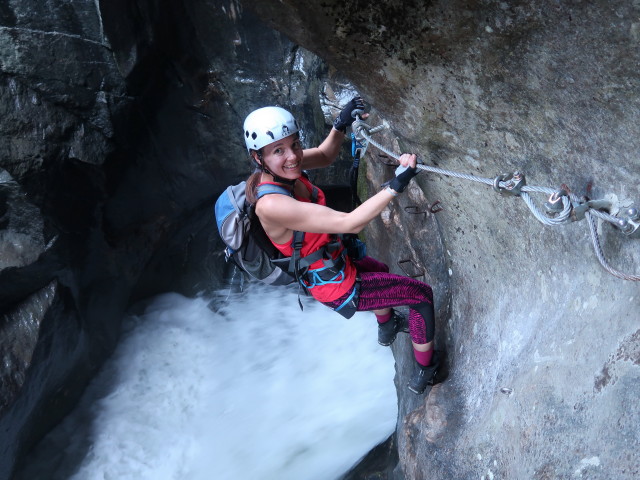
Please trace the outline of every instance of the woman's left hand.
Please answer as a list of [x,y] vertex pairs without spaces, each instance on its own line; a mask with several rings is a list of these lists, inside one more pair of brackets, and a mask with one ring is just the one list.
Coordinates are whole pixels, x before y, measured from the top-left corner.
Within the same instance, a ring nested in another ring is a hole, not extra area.
[[399,157],[400,166],[396,169],[395,176],[388,184],[391,189],[398,193],[402,193],[412,178],[420,172],[416,167],[417,163],[417,155],[405,153]]
[[400,156],[399,160],[400,164],[404,167],[416,168],[417,162],[417,156],[414,154],[405,153]]
[[334,121],[334,128],[342,133],[346,133],[347,127],[351,126],[355,119],[353,115],[354,111],[359,111],[362,119],[366,118],[369,114],[364,113],[365,107],[364,101],[360,96],[356,96],[344,107]]

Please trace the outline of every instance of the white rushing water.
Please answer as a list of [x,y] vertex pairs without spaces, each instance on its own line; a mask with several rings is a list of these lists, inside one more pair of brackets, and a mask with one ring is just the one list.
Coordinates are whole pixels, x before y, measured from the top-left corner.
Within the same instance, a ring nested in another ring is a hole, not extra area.
[[173,293],[156,297],[141,315],[125,319],[123,336],[118,348],[85,393],[77,409],[41,442],[19,479],[82,480],[249,480],[332,480],[344,473],[373,447],[387,438],[395,428],[397,409],[394,383],[394,362],[390,349],[378,346],[375,318],[371,313],[357,313],[350,321],[315,302],[306,299],[304,313],[299,309],[295,292],[252,285],[251,290],[214,313],[208,306],[208,299],[189,299]]

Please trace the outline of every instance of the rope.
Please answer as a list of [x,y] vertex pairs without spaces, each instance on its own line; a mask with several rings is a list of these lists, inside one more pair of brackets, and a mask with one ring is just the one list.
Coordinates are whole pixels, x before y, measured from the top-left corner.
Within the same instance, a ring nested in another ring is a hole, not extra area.
[[[574,194],[545,187],[522,185],[510,191],[514,184],[504,180],[512,180],[500,176],[493,180],[463,173],[438,168],[418,163],[417,168],[420,170],[489,185],[499,192],[507,191],[522,198],[537,220],[548,226],[555,226],[581,219],[583,214],[587,221],[595,254],[603,268],[612,275],[625,280],[640,281],[640,275],[633,275],[620,272],[609,265],[604,256],[597,231],[594,216],[620,227],[622,219],[596,208],[603,208],[605,201],[597,201],[589,202],[583,201]],[[562,201],[562,209],[556,212],[554,217],[543,214],[533,201],[528,192],[549,194],[556,197],[556,201]],[[380,127],[371,128],[358,118],[353,127],[356,137],[360,136],[365,139],[367,144],[372,145],[398,162],[400,157],[371,138],[370,134],[381,129]],[[521,177],[523,182],[525,177]]]

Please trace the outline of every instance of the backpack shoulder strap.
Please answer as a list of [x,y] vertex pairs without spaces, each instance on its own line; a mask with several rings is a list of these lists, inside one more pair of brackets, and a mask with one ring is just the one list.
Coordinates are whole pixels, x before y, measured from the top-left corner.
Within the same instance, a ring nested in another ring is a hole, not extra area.
[[265,183],[258,186],[257,189],[257,198],[259,199],[266,195],[271,194],[281,194],[293,197],[292,192],[286,188],[278,185]]
[[319,188],[312,184],[309,179],[308,175],[303,170],[303,175],[299,179],[305,186],[309,190],[310,196],[310,203],[318,203],[319,193]]
[[315,186],[313,186],[311,193],[311,202],[314,203],[318,203],[319,189]]
[[[305,233],[300,231],[293,231],[292,245],[293,251],[291,257],[280,259],[273,259],[272,262],[286,267],[288,272],[295,276],[296,280],[300,281],[301,270],[307,271],[309,265],[318,259],[322,258],[325,250],[323,249],[309,256],[308,261],[301,265],[301,260],[306,257],[301,257],[301,251],[303,244]],[[257,188],[257,197],[258,199],[266,195],[273,194],[281,194],[294,197],[293,193],[288,189],[279,185],[266,183],[260,184]],[[317,204],[318,192],[317,187],[313,186],[311,193],[311,201]]]

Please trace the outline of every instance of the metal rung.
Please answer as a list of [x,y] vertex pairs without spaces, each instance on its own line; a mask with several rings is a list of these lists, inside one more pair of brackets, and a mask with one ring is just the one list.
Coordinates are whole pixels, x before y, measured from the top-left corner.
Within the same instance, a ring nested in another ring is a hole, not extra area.
[[[412,278],[415,278],[420,277],[425,275],[425,273],[424,269],[420,269],[416,266],[412,259],[404,259],[403,260],[399,260],[397,263],[399,268],[408,276]],[[408,271],[405,267],[406,264],[411,264],[416,272],[420,270],[420,271],[420,273],[412,273]]]

